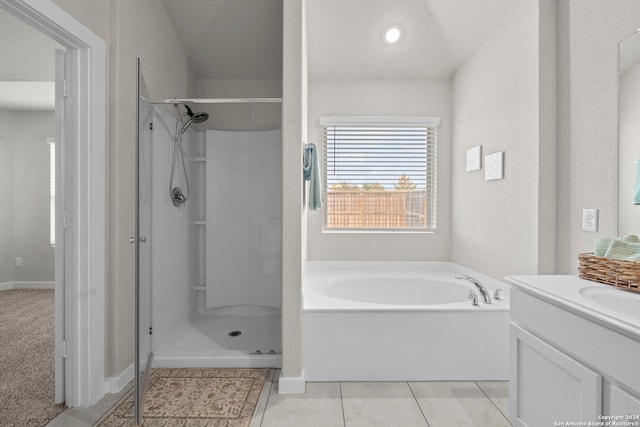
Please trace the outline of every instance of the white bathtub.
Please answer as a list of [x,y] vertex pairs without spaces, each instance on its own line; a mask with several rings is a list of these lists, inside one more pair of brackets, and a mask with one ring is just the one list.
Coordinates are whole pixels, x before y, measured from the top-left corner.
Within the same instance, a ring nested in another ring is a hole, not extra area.
[[[509,286],[455,264],[443,262],[371,262],[313,261],[308,263],[303,286],[303,365],[305,379],[311,381],[399,381],[454,380],[506,380],[508,376]],[[489,305],[480,300],[480,306],[474,307],[467,298],[470,290],[477,290],[470,282],[453,278],[457,274],[466,274],[478,279],[488,288],[492,296],[497,288],[503,289],[503,299]]]

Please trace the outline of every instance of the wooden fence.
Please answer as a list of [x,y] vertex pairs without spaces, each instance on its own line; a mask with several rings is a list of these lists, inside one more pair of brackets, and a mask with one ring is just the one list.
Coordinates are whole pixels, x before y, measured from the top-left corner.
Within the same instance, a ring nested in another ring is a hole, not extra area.
[[408,228],[427,228],[427,200],[425,191],[406,191],[402,190],[380,191],[368,191],[364,190],[348,191],[330,191],[326,195],[326,227],[338,229],[343,228],[401,229]]

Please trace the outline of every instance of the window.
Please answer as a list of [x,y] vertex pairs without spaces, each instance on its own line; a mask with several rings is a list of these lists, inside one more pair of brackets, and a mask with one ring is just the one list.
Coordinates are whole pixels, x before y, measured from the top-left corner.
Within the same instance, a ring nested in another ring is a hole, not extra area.
[[324,117],[320,119],[323,126],[323,192],[325,203],[323,231],[408,231],[421,232],[436,231],[437,127],[440,121],[438,117]]
[[55,228],[55,209],[56,205],[55,201],[56,197],[56,160],[55,139],[50,137],[46,139],[49,144],[49,149],[50,171],[49,178],[50,176],[50,190],[49,188],[50,196],[50,242],[51,246],[55,246],[55,239],[56,235]]

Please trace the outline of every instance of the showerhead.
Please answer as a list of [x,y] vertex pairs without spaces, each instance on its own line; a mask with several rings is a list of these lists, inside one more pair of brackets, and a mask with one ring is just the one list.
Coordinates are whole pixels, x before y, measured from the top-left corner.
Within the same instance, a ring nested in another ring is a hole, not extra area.
[[209,114],[204,112],[199,112],[193,113],[191,109],[185,104],[184,106],[185,106],[187,110],[187,114],[190,118],[189,119],[183,126],[180,133],[184,133],[189,126],[193,123],[201,123],[205,121],[209,118]]
[[209,118],[209,114],[204,112],[197,112],[191,116],[191,120],[195,123],[201,123],[205,121]]

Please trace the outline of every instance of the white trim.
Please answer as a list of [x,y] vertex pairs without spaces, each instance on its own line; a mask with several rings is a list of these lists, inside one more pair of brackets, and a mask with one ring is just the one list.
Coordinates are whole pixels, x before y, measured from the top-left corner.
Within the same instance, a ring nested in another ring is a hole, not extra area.
[[135,372],[134,365],[133,363],[130,365],[116,377],[107,377],[106,382],[105,393],[118,393],[134,379],[134,374]]
[[284,377],[281,372],[279,379],[278,386],[278,394],[298,394],[306,392],[306,384],[303,371],[302,376],[298,377]]
[[73,67],[71,71],[71,94],[73,101],[71,150],[73,158],[72,166],[76,179],[70,189],[73,201],[71,212],[71,242],[73,254],[69,263],[72,267],[67,273],[69,280],[64,290],[67,297],[65,331],[71,345],[66,386],[66,402],[69,407],[86,407],[94,405],[104,395],[105,389],[105,219],[106,169],[106,44],[102,39],[50,0],[0,0],[0,6],[4,6],[15,15],[64,46],[72,57]]
[[36,282],[12,282],[0,283],[0,290],[26,289],[54,289],[55,282],[47,281],[40,281]]
[[417,126],[438,126],[440,123],[440,118],[435,116],[320,116],[320,124],[332,126],[347,125],[361,126],[370,125]]
[[278,103],[282,102],[282,98],[183,98],[177,98],[175,99],[166,99],[162,101],[151,101],[151,103],[158,104],[192,103],[199,104],[226,103]]

